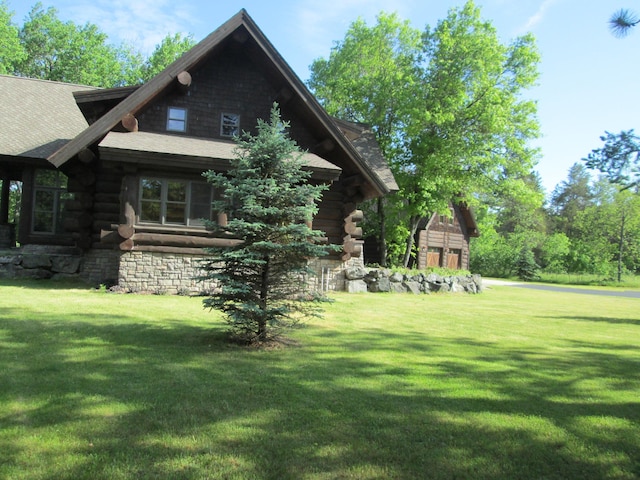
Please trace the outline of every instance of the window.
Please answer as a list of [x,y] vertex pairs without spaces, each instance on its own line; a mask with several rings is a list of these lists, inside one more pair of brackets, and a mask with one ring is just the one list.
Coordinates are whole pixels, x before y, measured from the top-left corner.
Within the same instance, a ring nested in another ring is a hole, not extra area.
[[231,137],[238,136],[240,133],[239,125],[240,127],[240,116],[237,114],[223,113],[221,119],[221,136],[226,137]]
[[211,220],[213,216],[212,203],[214,199],[213,187],[207,183],[182,180],[149,178],[141,178],[139,218],[141,223],[152,223],[169,225],[204,226],[203,219]]
[[73,197],[67,191],[67,177],[59,171],[53,170],[36,170],[35,175],[33,216],[32,223],[32,232],[36,233],[57,234],[65,233],[62,224],[65,202]]
[[167,115],[167,130],[170,131],[186,132],[187,116],[187,110],[183,108],[169,107]]

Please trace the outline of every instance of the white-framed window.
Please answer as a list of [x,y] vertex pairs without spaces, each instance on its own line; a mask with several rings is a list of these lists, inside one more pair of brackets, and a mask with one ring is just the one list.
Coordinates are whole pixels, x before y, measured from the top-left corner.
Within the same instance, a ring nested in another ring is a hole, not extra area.
[[187,122],[187,109],[183,108],[173,107],[168,107],[167,114],[167,130],[169,131],[186,132]]
[[212,203],[214,199],[214,191],[211,185],[205,182],[174,179],[143,177],[140,181],[140,194],[139,217],[140,223],[149,223],[165,225],[204,226],[204,219],[213,220],[213,213]]
[[224,137],[234,137],[240,135],[240,115],[233,113],[222,113],[221,118],[221,130],[220,134]]
[[60,234],[65,232],[62,225],[65,202],[74,196],[67,191],[67,178],[62,172],[55,170],[44,170],[38,169],[35,172],[32,226],[31,230],[33,233],[46,234]]

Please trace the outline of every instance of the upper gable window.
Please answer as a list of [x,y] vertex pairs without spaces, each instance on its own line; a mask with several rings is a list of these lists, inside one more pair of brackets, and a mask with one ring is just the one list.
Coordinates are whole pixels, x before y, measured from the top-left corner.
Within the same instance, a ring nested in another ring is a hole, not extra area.
[[221,117],[221,136],[226,137],[232,137],[240,135],[240,117],[238,114],[230,113],[223,113]]
[[169,131],[186,132],[187,116],[187,111],[185,108],[169,107],[167,114],[167,130]]

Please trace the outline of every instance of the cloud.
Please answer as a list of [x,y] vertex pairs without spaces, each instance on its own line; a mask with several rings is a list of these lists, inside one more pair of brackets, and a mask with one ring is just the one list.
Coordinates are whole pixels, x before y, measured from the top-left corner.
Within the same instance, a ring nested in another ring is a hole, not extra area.
[[343,0],[332,2],[329,8],[325,0],[309,0],[301,2],[296,2],[293,13],[293,24],[296,31],[290,34],[301,41],[300,47],[315,58],[321,56],[326,56],[333,42],[342,40],[345,32],[349,25],[359,17],[361,17],[370,24],[374,22],[377,15],[380,11],[397,12],[403,18],[409,18],[412,6],[416,0]]
[[558,0],[544,0],[538,9],[535,14],[528,18],[525,24],[519,30],[523,32],[527,32],[530,31],[538,24],[543,20],[548,10]]
[[135,49],[147,54],[151,53],[155,47],[166,35],[180,32],[185,34],[189,33],[189,26],[197,21],[197,17],[190,7],[182,2],[177,2],[169,0],[137,0],[133,2],[129,0],[95,0],[90,2],[83,0],[76,0],[69,8],[74,22],[79,23],[91,22],[97,24],[101,30],[109,36],[111,42],[116,43],[123,41],[132,45]]

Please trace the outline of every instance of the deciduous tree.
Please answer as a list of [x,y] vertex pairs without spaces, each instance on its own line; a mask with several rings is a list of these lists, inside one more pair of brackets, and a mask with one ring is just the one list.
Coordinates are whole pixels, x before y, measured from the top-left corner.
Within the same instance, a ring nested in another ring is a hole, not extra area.
[[41,79],[106,87],[122,85],[120,52],[114,47],[107,43],[107,36],[95,25],[90,23],[80,26],[69,21],[64,22],[58,18],[56,9],[52,7],[45,10],[41,3],[37,3],[30,12],[20,31],[20,40],[26,54],[22,61],[17,65],[16,73],[23,76]]
[[358,119],[374,126],[400,187],[400,192],[384,207],[392,210],[394,220],[403,222],[392,229],[403,236],[403,264],[408,265],[418,224],[422,218],[436,211],[447,212],[450,200],[473,201],[478,193],[491,194],[507,192],[526,196],[530,193],[523,179],[532,170],[538,152],[529,146],[529,140],[536,138],[539,132],[534,101],[522,97],[522,93],[536,82],[539,57],[533,37],[527,34],[504,46],[491,24],[481,19],[479,9],[469,0],[462,9],[454,9],[433,29],[427,28],[417,45],[415,31],[396,19],[394,24],[387,25],[392,17],[380,15],[376,26],[368,27],[359,21],[352,25],[344,41],[335,46],[329,59],[312,64],[312,87],[332,113],[342,115],[355,111]]
[[[405,136],[412,112],[416,105],[417,83],[420,77],[421,49],[421,33],[394,14],[379,13],[375,26],[368,26],[361,18],[351,24],[343,40],[337,43],[332,50],[328,59],[316,59],[311,66],[311,75],[308,84],[330,114],[349,121],[365,123],[372,127],[385,157],[393,164],[407,154]],[[367,210],[365,229],[376,232],[380,240],[382,263],[386,265],[387,249],[386,240],[389,235],[386,226],[387,211],[390,207],[385,199],[381,198]]]
[[41,3],[36,3],[22,26],[18,27],[12,24],[12,15],[5,0],[0,2],[0,73],[12,74],[26,77],[104,87],[112,87],[145,83],[195,44],[191,35],[168,34],[147,59],[131,45],[124,44],[114,45],[108,42],[107,35],[94,24],[77,25],[73,22],[59,20],[57,10],[53,7],[45,9]]
[[154,50],[148,59],[145,61],[140,70],[140,77],[138,83],[142,83],[150,79],[159,73],[167,66],[180,57],[185,52],[193,47],[196,43],[191,35],[184,36],[180,32],[173,35],[168,34]]
[[19,30],[17,26],[12,23],[13,14],[5,0],[0,1],[0,74],[10,74],[14,73],[17,64],[25,57],[25,53],[19,38]]

